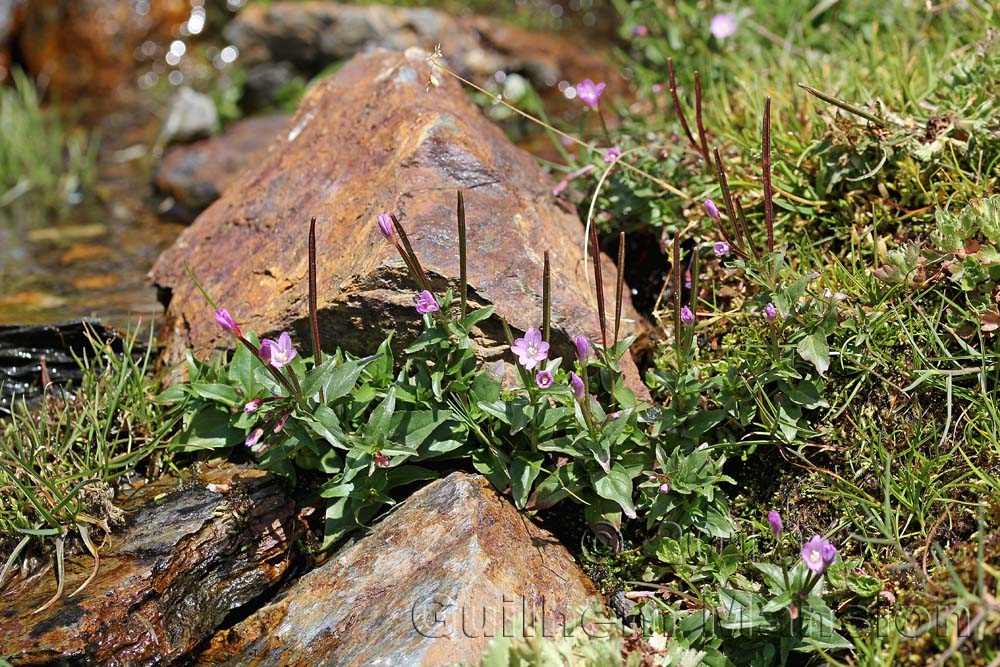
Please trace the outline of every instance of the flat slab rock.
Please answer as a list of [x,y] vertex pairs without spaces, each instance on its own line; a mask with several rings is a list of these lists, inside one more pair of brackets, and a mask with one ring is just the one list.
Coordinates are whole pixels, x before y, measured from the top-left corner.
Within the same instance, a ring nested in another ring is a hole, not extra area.
[[454,473],[419,490],[362,539],[342,549],[324,565],[302,577],[274,601],[244,621],[214,637],[197,663],[204,666],[311,666],[315,665],[415,667],[477,661],[492,637],[511,631],[520,618],[535,622],[536,632],[559,633],[567,621],[580,620],[583,610],[600,609],[600,600],[592,585],[563,546],[497,494],[483,477]]
[[291,128],[291,117],[287,113],[244,120],[229,126],[222,135],[190,144],[174,146],[167,150],[156,169],[155,184],[158,190],[174,199],[174,210],[191,220],[202,210],[215,201],[228,186],[240,178],[247,168],[263,160],[271,143]]
[[[356,354],[369,354],[392,331],[401,344],[420,332],[420,319],[413,309],[415,288],[394,248],[382,238],[375,221],[379,211],[397,212],[436,291],[457,286],[459,271],[455,210],[456,190],[464,189],[468,224],[470,297],[474,304],[491,304],[518,332],[541,325],[542,253],[550,251],[552,271],[552,356],[572,357],[572,337],[580,333],[598,339],[598,322],[590,262],[583,255],[583,228],[575,213],[562,207],[551,193],[552,183],[530,155],[514,146],[470,101],[457,82],[445,75],[440,88],[425,88],[431,72],[424,53],[412,49],[405,54],[377,50],[355,58],[309,91],[293,119],[291,130],[277,140],[265,157],[201,215],[157,261],[151,272],[152,280],[171,294],[161,339],[167,364],[181,362],[188,347],[200,354],[231,343],[183,266],[188,265],[219,306],[228,308],[243,328],[268,337],[289,329],[300,343],[309,340],[307,309],[307,232],[310,215],[317,218],[320,329],[324,348],[341,346]],[[475,338],[484,359],[501,358],[508,348],[497,316],[483,323]],[[606,312],[613,313],[615,266],[604,257]],[[634,333],[641,318],[631,306],[626,288],[622,334]]]
[[276,477],[260,471],[227,465],[207,469],[179,490],[176,480],[142,486],[125,507],[130,515],[125,530],[112,532],[111,545],[101,550],[101,564],[96,578],[79,595],[68,595],[89,577],[94,563],[90,556],[68,559],[65,577],[65,595],[45,611],[32,614],[56,593],[56,579],[51,570],[5,587],[0,597],[0,654],[17,665],[68,664],[155,665],[173,662],[213,633],[228,615],[274,587],[289,567],[291,545],[295,540],[294,504],[281,493]]

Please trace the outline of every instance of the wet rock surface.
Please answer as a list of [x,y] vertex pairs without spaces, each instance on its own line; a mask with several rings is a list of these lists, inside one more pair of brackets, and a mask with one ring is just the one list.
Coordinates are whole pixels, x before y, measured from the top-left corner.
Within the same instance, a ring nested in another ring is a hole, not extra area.
[[90,339],[112,343],[112,348],[116,353],[121,351],[121,337],[118,332],[103,326],[96,320],[83,320],[72,322],[38,325],[0,325],[0,414],[14,401],[32,401],[41,397],[46,381],[58,386],[79,379],[81,375],[79,365],[74,358],[94,354]]
[[101,564],[96,577],[79,595],[68,595],[90,576],[94,561],[88,556],[67,559],[63,597],[43,612],[33,613],[56,593],[55,575],[50,570],[6,586],[0,594],[0,654],[18,665],[65,664],[148,665],[169,663],[184,655],[221,625],[228,615],[274,587],[289,567],[290,548],[295,539],[294,505],[281,491],[276,478],[268,474],[227,464],[205,469],[181,489],[175,479],[142,486],[124,506],[130,515],[125,529],[112,532],[110,544],[101,549]]
[[272,142],[291,128],[291,116],[282,114],[249,119],[233,124],[221,136],[186,145],[169,148],[158,164],[155,179],[157,190],[173,198],[174,216],[190,219],[217,199],[227,187],[238,179],[248,167],[263,161]]
[[[609,63],[569,38],[511,27],[496,19],[479,16],[452,16],[429,8],[408,8],[377,5],[357,6],[327,2],[276,2],[268,5],[249,5],[226,29],[225,36],[240,49],[241,59],[250,69],[248,81],[257,82],[252,91],[254,98],[266,101],[268,83],[272,93],[287,81],[274,76],[277,66],[287,66],[286,72],[312,77],[330,65],[376,47],[399,51],[415,46],[429,51],[440,43],[451,66],[462,75],[481,83],[498,72],[521,74],[541,91],[565,80],[573,84],[585,78],[608,81],[614,91],[624,85]],[[255,68],[266,69],[268,76],[257,76]]]
[[[274,144],[266,157],[223,194],[159,259],[151,272],[154,282],[172,293],[162,335],[167,363],[179,361],[188,346],[201,353],[229,342],[214,321],[213,314],[183,268],[186,262],[217,303],[230,309],[242,326],[265,336],[292,329],[301,341],[307,341],[307,230],[310,216],[317,216],[320,327],[325,347],[341,346],[359,354],[369,353],[393,330],[400,344],[417,333],[420,321],[412,307],[415,288],[394,248],[381,237],[374,219],[381,210],[397,212],[436,291],[456,285],[459,272],[455,210],[456,189],[464,189],[468,224],[470,293],[474,303],[496,305],[497,313],[521,331],[541,325],[542,253],[551,252],[553,299],[553,356],[572,356],[571,336],[582,333],[597,338],[598,322],[590,264],[583,256],[583,228],[576,216],[552,198],[550,180],[529,155],[515,147],[469,100],[457,83],[446,76],[439,89],[426,90],[430,70],[421,51],[401,55],[380,50],[358,57],[311,90],[292,121],[292,129]],[[483,358],[499,358],[507,347],[496,316],[483,323],[477,340]],[[613,312],[615,266],[604,257],[605,295],[609,314]],[[623,332],[632,332],[640,317],[625,303]]]
[[301,578],[269,604],[239,624],[216,635],[198,660],[199,665],[262,665],[415,666],[477,661],[491,637],[510,631],[521,618],[536,623],[536,630],[556,634],[567,621],[581,619],[580,610],[600,607],[599,595],[563,546],[497,494],[483,477],[454,473],[421,489],[376,525],[369,535],[341,549],[325,564]]

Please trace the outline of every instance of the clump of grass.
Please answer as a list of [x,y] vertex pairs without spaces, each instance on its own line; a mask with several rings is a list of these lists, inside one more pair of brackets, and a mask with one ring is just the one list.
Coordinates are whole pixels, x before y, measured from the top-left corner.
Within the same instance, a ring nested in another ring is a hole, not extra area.
[[43,208],[58,210],[79,200],[81,192],[90,186],[94,178],[97,142],[93,137],[70,132],[53,111],[41,108],[38,90],[32,81],[23,71],[16,69],[12,72],[14,86],[0,88],[0,190],[0,210],[21,199]]
[[[83,374],[78,386],[65,389],[47,388],[41,406],[30,407],[23,403],[14,405],[0,433],[0,564],[0,588],[13,572],[27,577],[38,557],[53,560],[59,581],[58,592],[45,606],[61,597],[64,561],[68,549],[84,548],[94,559],[95,576],[100,562],[94,533],[109,534],[113,526],[122,520],[122,511],[115,506],[115,496],[120,482],[142,464],[150,477],[167,461],[163,457],[168,437],[173,433],[178,417],[154,401],[160,384],[148,376],[153,367],[151,347],[140,354],[136,331],[121,339],[121,352],[117,352],[110,342],[91,335],[91,352],[76,359]],[[93,575],[76,592],[83,589],[92,579]]]

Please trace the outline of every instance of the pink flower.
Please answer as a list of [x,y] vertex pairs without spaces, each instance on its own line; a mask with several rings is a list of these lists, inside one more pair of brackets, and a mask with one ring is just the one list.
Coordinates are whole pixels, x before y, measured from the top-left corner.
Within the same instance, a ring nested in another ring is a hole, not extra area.
[[693,312],[689,306],[683,306],[680,313],[680,317],[682,324],[689,326],[695,322],[695,316]]
[[605,163],[612,163],[621,157],[621,150],[617,147],[610,147],[606,153],[603,158]]
[[828,566],[834,562],[837,552],[835,547],[827,540],[823,539],[818,535],[814,535],[811,540],[804,545],[801,551],[801,556],[810,570],[817,574],[821,574]]
[[257,398],[250,401],[246,403],[243,409],[245,413],[251,413],[256,411],[260,406],[263,403],[262,399]]
[[533,328],[529,328],[525,333],[525,337],[516,339],[510,350],[518,356],[518,360],[525,369],[530,370],[536,367],[548,357],[549,343],[542,340],[541,332],[537,329]]
[[660,485],[658,489],[660,494],[664,494],[669,493],[670,489],[670,484],[665,482]]
[[570,378],[570,382],[574,395],[577,400],[583,399],[585,392],[585,385],[581,377],[574,372],[571,372]]
[[392,219],[390,215],[384,212],[377,215],[377,223],[381,233],[388,240],[392,240],[394,227]]
[[286,413],[277,422],[274,427],[274,432],[279,433],[283,430],[288,419],[291,413]]
[[549,387],[553,384],[554,379],[551,373],[545,369],[537,373],[535,377],[536,385],[543,390]]
[[244,445],[252,449],[256,446],[263,435],[264,432],[262,428],[256,428],[247,435]]
[[597,111],[600,98],[606,86],[604,82],[596,83],[588,78],[576,85],[576,91],[578,96],[582,101],[593,109]]
[[737,30],[737,19],[735,15],[731,13],[724,13],[713,16],[710,22],[710,31],[716,39],[722,40],[733,35]]
[[729,254],[731,250],[730,246],[726,241],[721,241],[714,244],[713,249],[715,255],[719,257],[723,257]]
[[584,335],[577,335],[574,340],[576,349],[577,359],[581,364],[587,360],[591,352],[591,346],[589,341]]
[[421,314],[426,314],[439,311],[440,308],[433,294],[427,290],[423,290],[420,294],[416,296],[416,311]]
[[280,368],[287,365],[297,356],[297,352],[293,347],[290,336],[288,332],[284,332],[279,336],[277,341],[269,339],[264,339],[261,344],[259,354],[260,357],[265,364],[276,368]]
[[706,212],[713,220],[718,221],[720,220],[720,212],[716,204],[710,199],[705,199],[704,205]]
[[214,314],[216,323],[222,328],[228,332],[238,337],[242,335],[239,327],[235,321],[226,309],[218,309]]
[[648,36],[650,32],[648,27],[644,25],[636,25],[631,28],[630,33],[631,37],[643,37]]
[[389,467],[390,463],[390,458],[381,451],[377,451],[374,456],[374,462],[377,467],[384,468]]
[[780,537],[783,531],[783,523],[779,512],[775,510],[771,510],[768,514],[767,518],[772,530],[773,535],[776,539]]
[[776,308],[773,303],[768,302],[764,309],[764,315],[765,319],[769,322],[773,322],[777,316],[777,312]]
[[662,83],[657,83],[652,85],[652,93],[660,93],[666,90],[666,85]]
[[569,186],[570,182],[576,178],[593,170],[595,166],[592,164],[588,164],[566,175],[553,189],[553,196],[558,196]]

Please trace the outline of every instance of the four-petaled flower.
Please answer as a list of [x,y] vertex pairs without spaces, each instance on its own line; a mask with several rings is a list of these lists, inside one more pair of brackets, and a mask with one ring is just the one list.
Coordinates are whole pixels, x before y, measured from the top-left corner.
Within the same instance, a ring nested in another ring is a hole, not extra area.
[[605,163],[612,163],[621,157],[621,150],[617,147],[610,147],[603,157]]
[[427,290],[423,290],[416,298],[416,311],[421,314],[426,314],[439,311],[440,308],[433,294]]
[[241,331],[239,327],[228,311],[225,309],[219,309],[215,311],[215,320],[218,325],[228,332],[236,336],[242,336]]
[[518,356],[518,360],[525,369],[530,370],[538,366],[540,362],[548,358],[549,343],[542,340],[541,332],[537,329],[533,328],[529,328],[525,333],[524,337],[516,339],[511,347],[511,351]]
[[552,385],[554,380],[553,375],[548,370],[543,370],[536,373],[535,379],[537,386],[542,389],[546,389]]
[[393,230],[394,230],[392,218],[389,214],[382,212],[377,217],[377,221],[381,234],[388,240],[392,240],[393,236]]
[[598,108],[601,95],[606,87],[606,83],[596,83],[588,78],[576,85],[576,91],[579,98],[586,104],[595,110]]
[[589,340],[584,335],[577,335],[574,340],[576,349],[577,359],[581,364],[587,360],[591,351],[591,346]]
[[764,307],[764,317],[768,322],[772,322],[776,319],[777,315],[777,311],[775,305],[770,302]]
[[284,332],[279,336],[277,341],[269,339],[264,339],[261,343],[259,352],[259,356],[265,364],[276,368],[280,368],[288,364],[297,356],[297,352],[294,348],[288,332]]
[[713,220],[718,221],[720,220],[720,212],[716,204],[710,199],[705,199],[704,205],[706,212]]
[[809,542],[805,543],[801,551],[801,555],[807,566],[810,570],[817,574],[821,574],[828,566],[834,562],[837,552],[836,548],[827,540],[823,539],[818,535],[814,535]]
[[721,257],[728,255],[730,253],[731,249],[730,245],[724,241],[719,241],[714,244],[713,249],[716,256]]
[[737,19],[735,15],[731,13],[724,13],[713,16],[710,22],[710,31],[715,38],[721,40],[731,36],[737,31]]
[[775,510],[771,510],[768,514],[767,517],[773,534],[776,539],[780,537],[783,531],[783,523],[779,512]]
[[574,372],[571,372],[570,377],[570,382],[574,395],[577,400],[583,399],[585,392],[585,384],[581,377]]
[[682,324],[689,326],[693,324],[695,320],[695,316],[693,312],[690,307],[686,305],[681,308],[680,317]]

